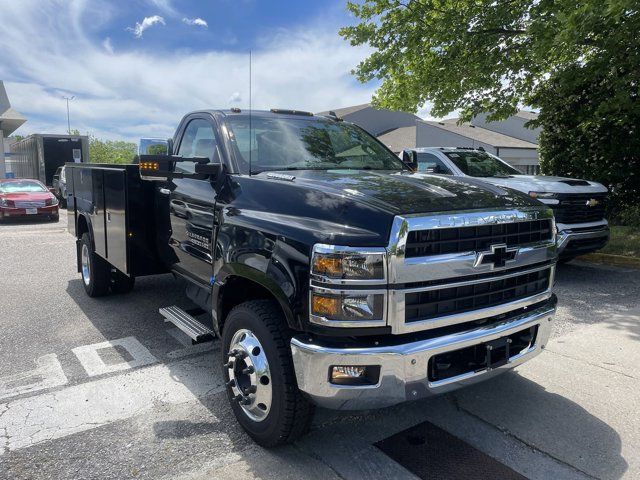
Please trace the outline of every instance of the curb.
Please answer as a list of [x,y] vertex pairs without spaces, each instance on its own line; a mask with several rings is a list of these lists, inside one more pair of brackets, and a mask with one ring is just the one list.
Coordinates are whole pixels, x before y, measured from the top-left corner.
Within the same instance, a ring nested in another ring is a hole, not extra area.
[[587,262],[625,267],[637,269],[640,269],[640,258],[618,255],[599,253],[591,253],[576,258]]

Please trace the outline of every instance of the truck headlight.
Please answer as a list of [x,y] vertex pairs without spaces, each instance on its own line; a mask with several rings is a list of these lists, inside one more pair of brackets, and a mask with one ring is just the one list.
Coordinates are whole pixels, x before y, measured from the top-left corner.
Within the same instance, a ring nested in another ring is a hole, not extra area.
[[540,201],[541,202],[550,205],[555,205],[559,204],[559,200],[557,197],[556,193],[552,192],[542,192],[530,191],[529,196]]
[[312,291],[311,296],[311,314],[319,320],[350,322],[384,322],[385,293],[377,293],[337,292],[332,292],[324,291]]
[[375,282],[384,282],[386,278],[386,250],[382,248],[359,248],[317,244],[313,250],[311,265],[311,271],[312,277],[321,281],[326,280],[332,283],[348,283],[346,282],[331,282],[331,280],[345,280],[354,283],[358,281]]

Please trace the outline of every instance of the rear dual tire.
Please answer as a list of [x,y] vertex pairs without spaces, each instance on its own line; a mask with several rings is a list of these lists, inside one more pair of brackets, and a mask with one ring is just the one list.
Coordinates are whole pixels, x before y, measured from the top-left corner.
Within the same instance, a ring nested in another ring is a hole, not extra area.
[[268,300],[253,300],[241,304],[232,309],[225,322],[222,337],[222,352],[223,374],[227,383],[228,398],[237,420],[246,432],[261,446],[270,447],[293,442],[308,431],[313,417],[314,407],[303,395],[297,386],[290,347],[291,334],[277,305]]
[[83,233],[81,240],[81,272],[84,289],[89,297],[98,297],[106,295],[110,291],[119,294],[129,293],[135,287],[135,277],[130,277],[115,269],[113,269],[109,263],[95,253],[89,233]]

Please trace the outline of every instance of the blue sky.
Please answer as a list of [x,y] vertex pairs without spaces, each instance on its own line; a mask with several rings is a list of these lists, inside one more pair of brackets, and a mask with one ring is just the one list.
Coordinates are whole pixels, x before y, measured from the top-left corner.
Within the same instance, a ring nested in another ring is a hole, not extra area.
[[76,95],[71,104],[71,127],[104,138],[136,140],[143,136],[171,136],[179,119],[187,112],[199,108],[248,107],[248,50],[253,50],[253,108],[294,108],[318,111],[369,102],[376,87],[375,81],[363,86],[349,73],[370,51],[365,47],[352,47],[337,34],[339,28],[353,22],[343,0],[310,1],[220,0],[205,1],[153,0],[110,1],[104,0],[0,0],[0,79],[4,80],[13,107],[29,119],[16,133],[24,135],[35,132],[65,132],[66,112],[63,96]]

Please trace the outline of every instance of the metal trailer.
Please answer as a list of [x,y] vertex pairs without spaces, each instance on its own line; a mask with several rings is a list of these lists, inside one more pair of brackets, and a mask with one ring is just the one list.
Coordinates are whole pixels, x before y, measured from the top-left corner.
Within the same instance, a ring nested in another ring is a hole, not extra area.
[[6,161],[7,171],[13,173],[16,178],[31,178],[39,180],[47,186],[51,186],[54,174],[58,167],[62,166],[69,162],[78,163],[89,163],[89,149],[88,136],[45,134],[33,134],[18,142],[14,143],[11,147],[11,155]]

